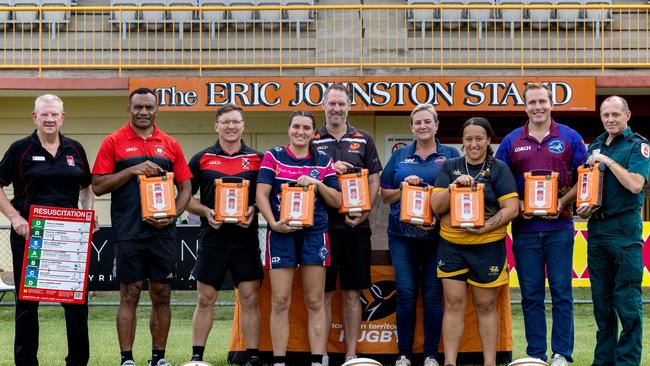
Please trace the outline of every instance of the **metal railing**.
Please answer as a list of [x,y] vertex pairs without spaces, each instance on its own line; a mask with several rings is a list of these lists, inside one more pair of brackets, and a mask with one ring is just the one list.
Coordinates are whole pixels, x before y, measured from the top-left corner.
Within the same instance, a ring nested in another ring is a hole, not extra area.
[[401,67],[438,69],[463,68],[502,68],[526,70],[532,68],[575,68],[592,69],[603,73],[612,68],[650,68],[650,5],[577,5],[380,5],[187,7],[183,6],[57,7],[0,7],[0,69],[54,70],[102,69],[123,72],[127,70],[183,70],[201,74],[208,70],[231,69],[290,69],[326,67],[351,68],[350,73],[362,74],[364,69]]

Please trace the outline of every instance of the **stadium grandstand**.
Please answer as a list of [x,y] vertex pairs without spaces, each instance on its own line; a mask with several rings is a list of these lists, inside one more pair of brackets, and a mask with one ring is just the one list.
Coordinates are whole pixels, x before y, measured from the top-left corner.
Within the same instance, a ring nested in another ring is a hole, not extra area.
[[[104,137],[125,123],[128,91],[141,87],[155,88],[160,101],[159,126],[180,141],[187,159],[214,141],[214,110],[221,104],[234,101],[246,110],[245,140],[259,151],[287,143],[287,120],[292,109],[314,109],[318,122],[324,119],[320,103],[324,89],[332,82],[346,82],[354,96],[350,123],[373,134],[383,165],[394,149],[411,141],[408,114],[416,103],[433,103],[440,114],[439,140],[460,147],[459,127],[470,116],[487,116],[496,130],[495,144],[526,120],[522,94],[526,81],[549,82],[554,92],[554,119],[579,131],[587,144],[604,131],[596,110],[603,99],[612,94],[624,95],[632,112],[631,126],[635,132],[650,138],[650,102],[650,2],[636,0],[105,0],[0,0],[0,146],[2,150],[34,129],[30,117],[35,96],[46,93],[58,94],[65,103],[66,120],[63,132],[84,144],[91,164]],[[381,204],[373,213],[373,250],[387,250],[386,226],[389,206]],[[99,197],[95,205],[102,225],[110,226],[110,195]],[[7,234],[0,241],[0,271],[12,271]],[[646,192],[643,220],[650,221],[650,189]],[[0,222],[7,232],[9,222],[2,216]]]

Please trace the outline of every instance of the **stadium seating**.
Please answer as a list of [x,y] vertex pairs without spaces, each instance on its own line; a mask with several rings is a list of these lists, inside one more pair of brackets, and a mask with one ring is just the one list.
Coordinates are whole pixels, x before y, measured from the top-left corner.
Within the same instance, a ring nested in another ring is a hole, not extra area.
[[[28,11],[14,11],[13,17],[13,21],[15,25],[16,29],[21,29],[28,30],[34,28],[38,24],[39,20],[39,12],[35,10],[30,10]],[[14,4],[13,4],[15,8],[22,7],[32,7],[41,5],[41,0],[14,0]]]
[[[4,30],[9,22],[11,17],[10,16],[10,11],[0,11],[0,30]],[[13,1],[11,0],[0,0],[0,6],[5,7],[9,7],[13,6]]]
[[[548,8],[549,9],[528,9],[528,20],[532,28],[537,29],[547,29],[554,15],[552,9]],[[552,5],[552,1],[548,0],[524,0],[524,4],[529,5]]]
[[189,29],[194,22],[196,18],[194,11],[190,10],[177,10],[172,8],[177,7],[192,7],[197,6],[197,0],[168,0],[168,5],[170,9],[169,14],[169,21],[176,25],[179,31],[179,37],[182,38],[182,33],[184,29]]
[[[282,22],[283,18],[283,12],[280,10],[258,10],[259,19],[265,27],[270,28],[274,28],[278,26]],[[280,0],[255,0],[255,5],[260,6],[282,6],[284,2]]]
[[[571,29],[575,28],[576,23],[580,21],[580,9],[576,8],[577,9],[557,9],[556,15],[556,19],[559,26],[566,29]],[[580,5],[580,0],[558,0],[554,2],[557,5]]]
[[[145,25],[145,28],[151,30],[159,30],[163,28],[164,24],[167,20],[167,12],[163,10],[147,10],[147,11],[141,11],[142,21]],[[141,6],[167,6],[167,0],[139,0]]]
[[[69,22],[70,12],[61,10],[54,11],[46,11],[42,12],[43,22],[50,28],[51,32],[51,37],[55,39],[57,30],[65,27],[65,24]],[[42,7],[67,7],[71,5],[70,0],[42,0]]]

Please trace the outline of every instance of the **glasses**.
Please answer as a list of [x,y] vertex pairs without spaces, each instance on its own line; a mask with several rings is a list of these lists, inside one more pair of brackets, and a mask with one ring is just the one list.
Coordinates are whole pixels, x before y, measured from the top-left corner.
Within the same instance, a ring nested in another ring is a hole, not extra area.
[[217,123],[223,126],[233,125],[234,126],[239,126],[243,124],[243,120],[221,120],[223,121],[218,121]]

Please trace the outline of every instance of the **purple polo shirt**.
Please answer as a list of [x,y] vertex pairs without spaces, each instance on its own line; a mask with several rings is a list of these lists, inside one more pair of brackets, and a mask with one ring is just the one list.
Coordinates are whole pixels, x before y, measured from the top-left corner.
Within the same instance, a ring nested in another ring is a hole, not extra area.
[[[586,148],[582,137],[574,130],[564,125],[559,124],[552,120],[549,133],[541,142],[529,134],[528,122],[522,127],[516,129],[505,137],[497,150],[496,157],[508,165],[516,180],[519,197],[524,197],[524,173],[533,170],[551,170],[559,173],[559,189],[570,188],[575,182],[575,174],[578,167],[586,162],[587,154]],[[512,222],[512,230],[520,232],[553,231],[565,229],[573,229],[573,220],[570,215],[566,217],[561,216],[556,220],[551,220],[539,218],[526,219],[518,218]]]

